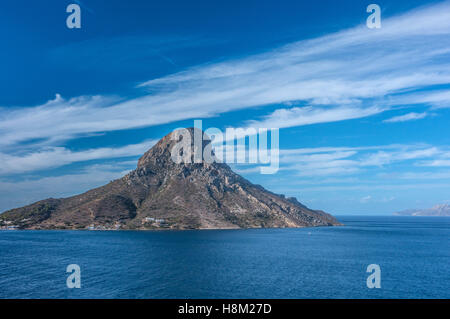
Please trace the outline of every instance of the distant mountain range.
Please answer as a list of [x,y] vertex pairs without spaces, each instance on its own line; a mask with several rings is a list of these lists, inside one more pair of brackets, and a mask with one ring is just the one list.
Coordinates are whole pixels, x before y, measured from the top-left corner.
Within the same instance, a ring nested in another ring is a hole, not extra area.
[[401,216],[450,216],[450,205],[446,204],[441,204],[428,209],[414,209],[406,210],[398,212],[395,212],[394,215]]
[[[324,226],[341,225],[334,217],[322,211],[309,209],[294,198],[286,198],[268,191],[261,186],[255,185],[232,171],[229,166],[223,163],[175,163],[171,158],[171,151],[177,142],[172,137],[173,131],[162,139],[139,159],[137,168],[125,176],[106,185],[76,196],[60,199],[46,199],[30,205],[8,211],[0,215],[0,227],[26,229],[209,229]],[[209,138],[204,137],[203,148],[210,144]],[[190,128],[191,135],[195,129]]]

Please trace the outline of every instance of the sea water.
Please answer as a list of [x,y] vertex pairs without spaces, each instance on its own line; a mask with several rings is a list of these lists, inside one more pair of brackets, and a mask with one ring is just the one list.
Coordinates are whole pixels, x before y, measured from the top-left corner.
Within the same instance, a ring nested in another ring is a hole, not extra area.
[[[262,229],[175,231],[0,231],[0,298],[450,298],[450,218],[442,217],[342,216],[338,218],[346,226],[293,229]],[[66,267],[71,264],[79,265],[81,288],[68,289]],[[380,288],[368,288],[366,281],[371,274],[366,272],[369,264],[380,265]]]

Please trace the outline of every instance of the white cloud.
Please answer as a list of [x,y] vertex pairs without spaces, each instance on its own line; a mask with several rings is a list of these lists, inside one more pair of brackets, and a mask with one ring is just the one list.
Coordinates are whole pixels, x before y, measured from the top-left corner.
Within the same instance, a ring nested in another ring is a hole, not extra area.
[[427,112],[419,113],[412,112],[410,113],[398,116],[396,116],[386,120],[384,120],[384,122],[391,123],[399,122],[403,122],[415,120],[422,119],[428,116],[428,114]]
[[339,175],[352,175],[371,168],[378,168],[401,162],[411,161],[430,158],[434,160],[438,158],[445,157],[447,153],[437,147],[432,147],[424,145],[388,145],[384,146],[353,147],[343,147],[337,148],[329,147],[302,149],[280,150],[280,158],[281,170],[289,170],[296,171],[296,175],[308,177],[315,177]]
[[360,164],[363,166],[380,166],[390,164],[396,162],[431,157],[443,153],[438,148],[434,147],[430,147],[418,149],[415,149],[408,146],[404,146],[397,151],[392,151],[388,152],[384,151],[379,151],[375,153],[364,156]]
[[0,153],[0,161],[2,164],[0,167],[0,175],[5,175],[21,173],[57,167],[77,162],[102,159],[126,157],[141,155],[156,143],[151,140],[139,144],[135,144],[114,148],[104,148],[90,149],[82,151],[72,151],[63,147],[54,147],[22,155],[11,155]]
[[[370,30],[364,25],[314,39],[296,42],[274,50],[240,59],[200,66],[143,83],[141,87],[148,88],[150,93],[137,98],[127,99],[116,97],[93,96],[64,99],[60,97],[43,105],[31,107],[10,109],[0,108],[0,144],[4,149],[28,140],[38,140],[53,146],[55,141],[70,139],[81,135],[162,124],[190,118],[203,118],[234,110],[262,105],[306,101],[311,105],[326,104],[328,107],[295,108],[279,110],[266,117],[266,121],[274,120],[272,127],[276,124],[282,127],[352,119],[373,115],[392,105],[392,101],[388,96],[395,93],[396,97],[407,96],[413,90],[433,85],[450,83],[450,65],[444,57],[450,50],[450,2],[446,2],[412,11],[399,16],[383,19],[383,27],[378,30]],[[422,93],[424,100],[441,107],[445,96],[431,98],[431,92]]]
[[384,109],[376,107],[363,108],[349,107],[319,108],[317,107],[308,106],[304,107],[296,107],[289,109],[278,109],[260,121],[254,120],[248,122],[247,126],[251,127],[272,128],[282,128],[306,125],[321,123],[333,122],[354,119],[366,117],[380,113],[384,111]]
[[389,105],[409,105],[426,104],[432,106],[432,109],[449,108],[450,106],[450,90],[426,90],[428,91],[410,93],[389,98]]
[[434,160],[428,161],[423,161],[419,163],[420,166],[424,166],[439,167],[450,166],[450,160],[448,159],[438,159]]

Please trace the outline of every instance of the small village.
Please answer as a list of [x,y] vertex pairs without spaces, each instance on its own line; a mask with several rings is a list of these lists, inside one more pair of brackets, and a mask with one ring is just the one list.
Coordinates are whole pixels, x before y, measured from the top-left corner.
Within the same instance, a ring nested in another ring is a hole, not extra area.
[[0,221],[0,230],[15,230],[19,229],[19,226],[13,224],[13,221]]
[[169,227],[169,226],[165,219],[159,218],[150,217],[146,217],[142,220],[142,224],[146,227],[150,226],[153,228],[165,228]]
[[[141,224],[142,224],[144,228],[167,228],[170,226],[169,225],[166,220],[162,218],[148,217],[144,217],[142,220]],[[86,230],[95,231],[101,231],[118,230],[123,229],[123,225],[118,222],[113,225],[99,225],[91,224],[85,228]]]

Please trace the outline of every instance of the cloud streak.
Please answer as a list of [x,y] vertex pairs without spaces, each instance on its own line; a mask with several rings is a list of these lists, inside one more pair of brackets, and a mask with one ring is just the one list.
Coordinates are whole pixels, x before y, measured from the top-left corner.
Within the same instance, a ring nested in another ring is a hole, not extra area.
[[2,164],[0,167],[0,176],[14,174],[23,173],[58,167],[73,163],[94,160],[137,156],[141,155],[157,142],[152,140],[138,144],[134,144],[116,148],[104,148],[90,149],[82,151],[72,151],[63,147],[54,147],[21,155],[12,155],[0,153],[0,161]]
[[250,127],[271,128],[282,128],[333,122],[362,118],[381,113],[384,109],[377,107],[360,108],[354,107],[345,107],[323,108],[308,106],[305,107],[296,107],[288,109],[278,109],[269,115],[265,116],[264,119],[259,121],[255,120],[249,121],[247,125]]
[[387,145],[383,146],[357,147],[321,148],[280,150],[280,160],[281,170],[285,170],[294,171],[296,175],[304,177],[324,177],[359,174],[365,171],[375,168],[378,170],[381,168],[387,168],[392,164],[410,162],[418,166],[447,166],[448,162],[447,156],[448,152],[437,147],[422,145]]
[[[450,64],[446,58],[450,51],[450,2],[446,2],[418,9],[399,16],[384,19],[382,29],[370,30],[363,25],[315,39],[299,41],[274,50],[240,59],[204,65],[142,83],[138,90],[145,89],[149,92],[135,98],[100,96],[86,96],[64,99],[60,96],[42,105],[23,108],[0,108],[0,146],[7,148],[35,139],[51,144],[89,134],[158,125],[186,119],[209,117],[234,110],[272,104],[306,102],[309,107],[281,108],[252,124],[285,127],[361,118],[379,113],[398,103],[402,103],[417,96],[414,90],[431,86],[450,83]],[[449,93],[445,90],[439,92],[421,91],[422,101],[436,108],[446,107]]]
[[384,122],[389,123],[393,123],[410,121],[422,119],[428,116],[429,115],[427,112],[419,113],[412,112],[410,113],[402,115],[398,116],[397,116],[384,120]]

